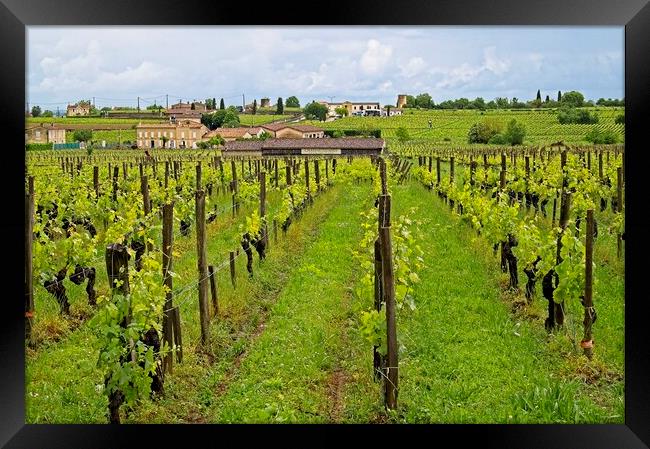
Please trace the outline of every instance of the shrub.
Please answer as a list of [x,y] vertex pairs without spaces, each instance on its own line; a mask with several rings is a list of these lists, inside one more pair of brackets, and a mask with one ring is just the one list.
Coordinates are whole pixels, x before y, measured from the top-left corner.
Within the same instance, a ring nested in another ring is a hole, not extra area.
[[52,143],[29,143],[25,145],[26,152],[27,151],[39,151],[52,150],[53,146]]
[[495,135],[500,133],[502,129],[502,125],[497,121],[490,119],[484,119],[483,121],[473,124],[468,133],[468,143],[486,143]]
[[513,118],[508,124],[507,128],[504,134],[504,140],[511,145],[522,145],[523,141],[526,134],[526,130],[524,126],[520,124]]
[[602,131],[596,128],[594,128],[585,136],[585,140],[594,144],[614,144],[618,142],[618,135],[610,130],[606,130]]
[[560,124],[593,124],[598,123],[599,120],[597,115],[595,113],[593,114],[586,110],[581,110],[574,108],[569,108],[563,107],[558,113],[558,120]]
[[396,131],[396,136],[399,140],[402,143],[407,141],[410,140],[410,136],[407,130],[403,127],[399,127]]
[[625,124],[625,115],[623,114],[621,114],[616,117],[615,122],[617,124]]
[[487,143],[490,144],[502,145],[506,145],[508,142],[504,135],[502,134],[495,134],[495,135],[491,137]]

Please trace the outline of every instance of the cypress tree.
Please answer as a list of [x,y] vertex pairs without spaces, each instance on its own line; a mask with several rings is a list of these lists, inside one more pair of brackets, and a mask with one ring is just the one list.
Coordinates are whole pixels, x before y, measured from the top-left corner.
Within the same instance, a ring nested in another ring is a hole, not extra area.
[[541,102],[541,94],[539,89],[538,88],[536,99]]
[[252,109],[252,113],[253,115],[256,114],[257,108],[257,103],[256,98],[253,103]]
[[213,97],[212,100],[212,105],[211,109],[216,109],[216,98]]
[[223,110],[225,109],[225,105],[224,100],[225,99],[221,98],[220,103],[220,109]]
[[282,115],[284,110],[283,100],[280,96],[277,101],[277,108],[276,112],[278,115]]
[[559,103],[561,100],[561,91],[558,91],[558,95],[557,100]]
[[547,95],[545,99],[545,101],[546,103],[550,102],[550,99],[548,95]]

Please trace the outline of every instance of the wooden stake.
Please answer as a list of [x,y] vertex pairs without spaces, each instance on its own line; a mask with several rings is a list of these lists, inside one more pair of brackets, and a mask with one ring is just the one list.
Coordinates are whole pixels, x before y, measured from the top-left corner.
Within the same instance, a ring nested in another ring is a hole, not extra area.
[[235,252],[231,250],[229,254],[230,258],[230,267],[231,281],[234,289],[236,289],[236,283],[235,262]]
[[212,303],[213,315],[215,318],[218,314],[218,304],[217,285],[216,276],[213,265],[209,265],[208,270],[210,278],[210,284]]
[[595,313],[593,306],[593,293],[592,289],[593,279],[593,257],[594,223],[594,213],[593,209],[588,209],[587,214],[585,256],[585,277],[584,308],[584,318],[583,322],[584,328],[584,336],[581,344],[584,353],[590,360],[593,355],[592,325]]
[[[199,302],[199,306],[201,330],[201,343],[206,346],[209,336],[209,314],[207,294],[208,287],[207,270],[206,237],[205,226],[206,226],[205,215],[205,193],[202,189],[195,192],[196,208],[196,226],[197,248],[197,257]],[[197,166],[197,177],[200,172],[200,166]]]
[[[167,288],[166,296],[163,315],[163,342],[167,344],[170,349],[173,347],[173,293],[173,279],[169,272],[173,270],[173,260],[172,256],[173,250],[173,219],[174,203],[164,204],[162,208],[163,215],[162,222],[163,227],[162,232],[162,263],[163,283]],[[173,356],[171,352],[163,358],[163,372],[167,371],[172,372]]]

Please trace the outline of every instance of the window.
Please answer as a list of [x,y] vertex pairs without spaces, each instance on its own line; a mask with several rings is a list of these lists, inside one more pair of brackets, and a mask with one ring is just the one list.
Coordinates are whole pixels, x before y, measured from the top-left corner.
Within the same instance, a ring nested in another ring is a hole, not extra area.
[[143,135],[142,131],[139,131],[139,135],[138,135],[141,139],[143,137],[142,133]]
[[148,133],[146,130],[144,133],[144,137],[147,138],[148,137]]
[[161,137],[161,133],[162,132],[158,131],[158,137]]
[[40,131],[35,131],[35,135],[36,139],[40,139],[41,135]]
[[173,138],[174,136],[174,132],[170,132],[170,138]]
[[183,130],[181,133],[181,138],[184,139],[185,137],[185,133]]

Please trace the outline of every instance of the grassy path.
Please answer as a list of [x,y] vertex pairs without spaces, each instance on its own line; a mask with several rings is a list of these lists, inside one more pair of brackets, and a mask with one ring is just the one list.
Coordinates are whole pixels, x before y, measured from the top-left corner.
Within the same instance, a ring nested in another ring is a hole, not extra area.
[[373,421],[446,423],[535,422],[623,422],[622,383],[615,382],[599,390],[585,385],[577,376],[571,379],[571,359],[567,359],[548,339],[541,323],[513,315],[500,290],[501,275],[495,256],[471,229],[450,214],[448,207],[420,185],[393,186],[394,217],[398,216],[411,207],[418,207],[416,216],[425,221],[421,229],[425,236],[425,269],[420,273],[421,283],[416,286],[414,293],[417,310],[403,309],[398,315],[398,340],[405,346],[400,354],[400,387],[398,412],[387,417],[383,416],[379,386],[370,380],[371,352],[368,347],[360,350],[352,371],[361,381],[347,386],[346,397],[351,398],[344,413],[350,421]]
[[339,420],[343,405],[342,388],[347,379],[342,362],[351,345],[346,341],[346,328],[350,312],[348,287],[353,282],[354,262],[351,251],[362,236],[360,212],[373,204],[369,186],[347,188],[345,199],[341,199],[320,227],[318,239],[311,244],[283,289],[271,311],[269,320],[264,330],[241,363],[236,374],[220,398],[209,411],[208,422],[327,422]]

